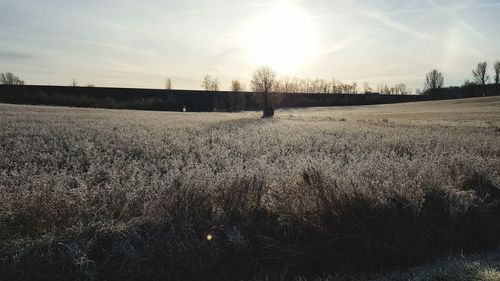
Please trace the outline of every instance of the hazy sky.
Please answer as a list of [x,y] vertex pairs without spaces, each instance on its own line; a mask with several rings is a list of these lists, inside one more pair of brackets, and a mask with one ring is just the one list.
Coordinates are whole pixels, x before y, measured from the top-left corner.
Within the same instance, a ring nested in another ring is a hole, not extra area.
[[389,83],[404,82],[413,89],[422,87],[425,74],[434,68],[443,71],[447,85],[458,85],[471,76],[471,70],[477,62],[486,60],[491,64],[500,57],[500,0],[380,0],[358,1],[309,0],[305,1],[193,0],[135,1],[131,0],[0,0],[0,72],[14,72],[30,84],[69,85],[74,77],[83,85],[90,82],[98,86],[163,88],[165,76],[172,79],[174,88],[199,88],[204,74],[210,74],[220,79],[223,89],[228,89],[231,79],[240,79],[247,84],[253,70],[260,64],[269,64],[283,74],[300,77],[338,79],[345,81],[371,82],[372,87],[379,82]]

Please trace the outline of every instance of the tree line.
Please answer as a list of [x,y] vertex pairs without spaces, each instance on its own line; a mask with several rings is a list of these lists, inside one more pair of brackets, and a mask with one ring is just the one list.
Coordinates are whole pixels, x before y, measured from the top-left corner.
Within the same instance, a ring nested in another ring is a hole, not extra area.
[[[261,85],[255,85],[256,81],[255,73],[266,74],[270,79],[265,87],[267,92],[274,93],[333,94],[367,94],[404,95],[413,94],[412,90],[408,88],[406,84],[402,83],[398,83],[392,86],[382,83],[377,84],[374,89],[365,81],[363,85],[361,92],[357,82],[345,83],[339,80],[333,79],[323,79],[319,78],[315,79],[291,77],[287,76],[278,78],[275,72],[270,67],[266,66],[256,70],[252,76],[251,86],[251,90],[257,93],[263,93]],[[444,85],[444,76],[442,72],[435,69],[426,74],[423,91],[417,89],[415,93],[420,94],[434,96],[438,96]],[[472,71],[472,80],[465,80],[463,87],[474,86],[484,86],[488,84],[491,77],[488,71],[488,66],[487,62],[480,62]],[[210,75],[205,75],[202,80],[201,86],[204,90],[214,92],[220,91],[221,85],[219,79]],[[9,72],[0,74],[0,85],[24,85],[24,81],[12,73]],[[496,86],[500,84],[500,60],[493,62],[493,82]],[[241,92],[245,91],[245,85],[238,80],[232,80],[230,87],[231,92]],[[165,89],[170,90],[173,88],[171,78],[165,78]],[[73,79],[71,86],[78,86],[77,80]],[[89,82],[88,87],[95,86]]]
[[[281,93],[322,94],[350,94],[371,93],[375,91],[365,82],[364,85],[363,92],[359,92],[359,87],[357,82],[345,83],[339,80],[333,79],[323,79],[319,78],[315,79],[284,76],[285,77],[275,77],[272,84],[272,92]],[[406,84],[400,83],[393,86],[389,86],[382,83],[377,86],[377,91],[382,94],[399,94],[403,95],[411,93],[411,90],[407,88]],[[219,91],[221,87],[219,80],[207,74],[203,79],[201,85],[202,89],[206,91]],[[245,85],[238,80],[232,80],[230,87],[230,91],[237,92],[245,91]]]
[[[464,83],[463,87],[486,86],[490,80],[490,76],[488,72],[488,63],[485,61],[477,64],[475,68],[472,71],[472,80],[467,79]],[[424,88],[424,92],[420,92],[420,94],[425,94],[433,96],[437,96],[444,84],[444,77],[442,73],[435,69],[426,75],[425,83]],[[493,84],[499,87],[500,83],[500,60],[498,60],[493,63]]]
[[[276,93],[329,94],[373,94],[396,95],[408,95],[413,94],[413,90],[408,88],[405,83],[398,83],[392,86],[384,83],[378,83],[375,87],[371,87],[368,82],[364,82],[361,92],[357,82],[345,83],[339,80],[333,79],[323,79],[319,78],[315,79],[291,77],[287,76],[277,78],[275,74],[273,76],[272,86],[268,91]],[[437,96],[444,85],[444,76],[442,72],[435,69],[426,74],[423,90],[416,89],[415,94]],[[466,80],[463,86],[474,85],[485,86],[490,80],[490,76],[488,73],[488,66],[487,62],[480,62],[472,71],[472,81]],[[203,79],[202,84],[202,88],[207,91],[220,91],[220,80],[207,74]],[[496,85],[500,85],[500,59],[493,63],[493,80]],[[246,89],[238,79],[231,82],[230,90],[234,92],[241,92]],[[252,90],[256,92],[252,81]]]

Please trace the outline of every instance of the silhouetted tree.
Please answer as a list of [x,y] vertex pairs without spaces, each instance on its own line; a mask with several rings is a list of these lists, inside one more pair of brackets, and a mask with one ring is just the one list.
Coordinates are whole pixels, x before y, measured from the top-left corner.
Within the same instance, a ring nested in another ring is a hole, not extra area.
[[167,90],[171,90],[172,88],[172,82],[170,78],[166,78],[165,81],[165,89]]
[[213,78],[209,75],[206,75],[203,80],[202,83],[202,88],[206,90],[207,91],[219,91],[219,81],[217,78]]
[[411,91],[407,88],[406,84],[402,83],[399,83],[394,86],[393,94],[400,95],[407,95],[411,93]]
[[388,95],[391,94],[391,88],[387,85],[385,83],[381,83],[377,85],[377,92],[384,95]]
[[427,94],[432,96],[436,96],[441,88],[443,87],[444,83],[444,78],[442,73],[434,69],[429,73],[426,75],[426,79],[424,87],[424,92]]
[[275,80],[273,87],[273,92],[282,93],[293,93],[316,94],[328,94],[332,93],[347,94],[354,94],[358,93],[358,88],[357,81],[349,84],[334,79],[330,80],[322,79],[318,79],[310,80],[312,79],[291,78],[286,76]]
[[269,117],[274,115],[273,109],[270,107],[269,96],[272,92],[276,79],[276,72],[272,70],[269,66],[261,66],[253,73],[251,83],[253,92],[259,93],[263,95],[264,117]]
[[238,93],[243,91],[244,87],[243,86],[239,80],[233,80],[231,83],[231,89],[232,93],[231,102],[231,107],[233,112],[237,110],[237,106],[238,107],[241,109],[243,106],[243,100],[239,94]]
[[220,83],[218,79],[216,78],[214,78],[212,85],[212,91],[219,91],[219,85]]
[[487,73],[487,62],[481,62],[480,64],[479,62],[475,69],[472,70],[474,82],[477,84],[482,85],[484,86],[489,80],[489,76]]
[[1,73],[0,76],[0,84],[5,85],[24,85],[24,81],[12,73],[8,72],[6,73]]
[[365,94],[372,93],[373,89],[370,87],[368,82],[364,82],[363,86],[363,90]]
[[202,81],[201,87],[206,91],[210,91],[211,90],[211,86],[212,78],[210,75],[206,75],[206,77],[205,75]]
[[464,82],[463,86],[466,87],[474,86],[475,84],[468,79],[465,79]]
[[233,80],[231,84],[231,91],[234,92],[240,92],[244,90],[244,88],[240,81],[237,80]]
[[495,84],[498,85],[500,84],[500,60],[498,60],[494,63],[494,67],[495,77],[494,75]]

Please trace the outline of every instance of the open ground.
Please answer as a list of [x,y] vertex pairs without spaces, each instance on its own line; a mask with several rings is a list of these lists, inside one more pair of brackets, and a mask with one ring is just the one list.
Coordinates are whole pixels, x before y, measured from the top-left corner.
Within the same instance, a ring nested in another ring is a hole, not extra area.
[[[498,280],[500,276],[500,164],[500,97],[355,107],[335,107],[278,110],[275,119],[261,119],[258,113],[177,113],[8,105],[0,104],[0,275],[11,280],[288,280],[302,276],[308,280],[350,280],[354,279],[411,280]],[[404,272],[406,268],[433,261],[451,253],[454,257]],[[486,251],[484,255],[463,257],[469,253]],[[403,271],[381,276],[380,272]]]

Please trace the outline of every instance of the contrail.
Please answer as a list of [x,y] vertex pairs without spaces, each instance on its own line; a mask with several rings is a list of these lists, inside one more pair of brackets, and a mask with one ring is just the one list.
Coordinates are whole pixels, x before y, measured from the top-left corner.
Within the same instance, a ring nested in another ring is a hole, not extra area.
[[440,5],[433,0],[429,0],[427,1],[433,5],[433,6],[446,14],[452,18],[460,25],[467,30],[478,37],[482,39],[486,39],[486,38],[483,33],[480,32],[465,21],[452,12],[448,9]]

